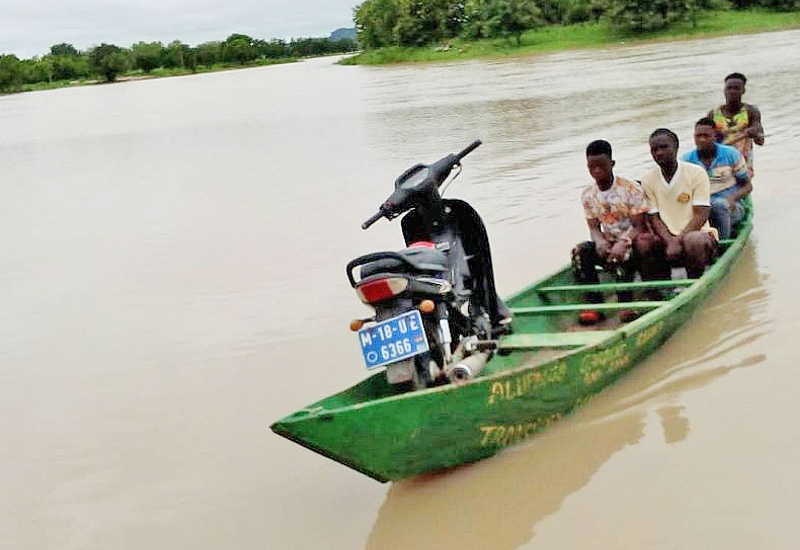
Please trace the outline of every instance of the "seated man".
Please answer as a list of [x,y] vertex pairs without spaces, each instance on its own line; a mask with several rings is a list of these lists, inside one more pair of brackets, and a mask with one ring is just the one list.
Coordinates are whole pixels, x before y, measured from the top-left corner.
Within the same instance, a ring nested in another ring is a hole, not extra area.
[[700,277],[711,262],[716,251],[716,230],[708,226],[708,217],[710,202],[710,182],[705,170],[694,164],[677,160],[679,141],[677,135],[669,129],[659,128],[652,133],[649,140],[651,154],[657,165],[642,178],[642,186],[650,205],[647,217],[651,232],[642,235],[640,239],[643,255],[641,274],[643,279],[670,278],[670,266],[684,266],[690,279]]
[[733,228],[744,218],[745,208],[741,201],[752,189],[747,167],[741,154],[733,147],[714,143],[715,134],[714,121],[708,118],[702,118],[695,124],[694,139],[696,148],[682,157],[684,161],[699,165],[705,169],[710,181],[710,207],[709,222],[718,230],[720,239],[730,239]]
[[[609,269],[614,269],[621,280],[632,281],[638,256],[634,250],[634,243],[644,227],[644,214],[649,210],[646,198],[639,185],[634,181],[615,176],[613,172],[612,148],[607,141],[597,140],[590,143],[586,150],[587,165],[594,182],[582,191],[582,202],[591,240],[579,244],[572,250],[572,261],[576,279],[582,283],[599,283],[596,266],[601,265]],[[603,315],[595,311],[587,311],[580,314],[579,321],[585,324],[593,324],[602,319]],[[590,291],[585,298],[592,303],[602,302],[602,295]],[[619,301],[630,301],[632,297],[630,292],[619,293]],[[621,312],[622,320],[630,320],[636,316],[631,312]]]

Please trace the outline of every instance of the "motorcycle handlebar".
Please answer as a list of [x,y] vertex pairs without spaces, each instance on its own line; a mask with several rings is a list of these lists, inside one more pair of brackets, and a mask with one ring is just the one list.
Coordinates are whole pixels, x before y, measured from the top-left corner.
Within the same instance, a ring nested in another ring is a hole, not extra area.
[[381,209],[361,225],[362,229],[365,230],[368,228],[382,217],[384,216],[384,211],[385,210]]
[[[428,177],[433,179],[435,185],[438,187],[450,173],[453,167],[459,163],[465,156],[473,151],[483,143],[478,138],[461,151],[454,155],[449,155],[430,165],[430,175]],[[361,225],[362,230],[366,230],[382,217],[386,217],[392,220],[391,209],[384,204],[378,211]],[[404,176],[410,172],[408,170]],[[414,170],[416,167],[409,170]]]
[[456,159],[456,162],[459,162],[465,156],[470,153],[483,143],[479,138],[473,142],[460,152],[455,155]]

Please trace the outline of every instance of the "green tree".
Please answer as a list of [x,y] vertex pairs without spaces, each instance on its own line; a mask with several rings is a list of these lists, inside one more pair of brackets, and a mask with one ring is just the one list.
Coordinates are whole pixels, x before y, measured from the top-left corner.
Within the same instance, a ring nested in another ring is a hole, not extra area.
[[0,55],[0,92],[10,92],[19,90],[22,80],[22,70],[19,59],[14,54],[7,54],[5,55]]
[[800,0],[760,0],[759,4],[764,7],[772,10],[779,11],[796,11],[800,10]]
[[50,51],[51,56],[78,56],[79,54],[78,50],[75,49],[74,46],[68,43],[62,43],[51,46]]
[[695,8],[696,0],[610,0],[607,16],[612,25],[623,32],[641,33],[655,31],[668,28],[677,22],[687,20],[693,16],[696,12]]
[[457,0],[405,0],[400,6],[400,16],[394,29],[395,43],[404,46],[419,46],[455,37],[461,33],[465,17],[464,2]]
[[465,34],[472,38],[491,38],[502,37],[507,38],[514,37],[518,45],[521,45],[521,36],[524,31],[544,24],[545,20],[540,9],[535,2],[528,0],[473,0],[467,6],[467,22],[465,26]]
[[146,43],[141,41],[131,46],[131,49],[134,67],[148,73],[154,69],[162,66],[165,53],[163,45],[159,42]]
[[550,0],[542,2],[541,8],[542,16],[547,24],[559,24],[564,22],[565,15],[572,5],[581,0]]
[[262,57],[272,59],[290,57],[289,48],[285,41],[276,39],[274,39],[268,42],[263,40],[255,40],[254,43],[258,53]]
[[352,52],[358,50],[358,46],[357,42],[353,39],[347,38],[341,38],[339,39],[328,39],[329,49],[328,47],[328,52],[335,53],[339,53]]
[[53,73],[53,65],[50,57],[39,58],[35,57],[33,58],[20,61],[20,65],[21,78],[24,83],[48,82],[52,81]]
[[49,56],[51,60],[53,68],[53,80],[70,80],[89,77],[91,73],[90,63],[86,55],[78,54],[80,55],[53,55]]
[[258,51],[252,38],[246,35],[240,34],[231,34],[222,44],[222,55],[223,61],[242,64],[255,60],[258,56]]
[[561,23],[566,24],[572,24],[584,22],[600,20],[605,14],[608,8],[608,0],[572,0],[567,7],[562,17]]
[[302,38],[298,39],[293,39],[287,46],[287,54],[291,56],[303,57],[304,56],[312,56],[352,51],[356,50],[356,45],[354,41],[346,39],[336,40],[331,40],[328,38]]
[[191,47],[183,43],[179,40],[175,40],[165,47],[163,58],[163,66],[173,68],[180,67],[193,68],[196,64],[196,57]]
[[129,58],[124,49],[117,46],[103,43],[99,46],[92,48],[89,53],[89,58],[92,69],[95,73],[101,75],[109,82],[113,82],[119,74],[123,73],[130,68],[130,63]]
[[400,18],[400,5],[398,0],[367,0],[355,8],[354,15],[358,40],[364,47],[370,49],[388,46],[397,44],[394,30]]
[[209,66],[222,61],[221,45],[220,42],[207,42],[199,45],[194,48],[197,63],[200,65]]

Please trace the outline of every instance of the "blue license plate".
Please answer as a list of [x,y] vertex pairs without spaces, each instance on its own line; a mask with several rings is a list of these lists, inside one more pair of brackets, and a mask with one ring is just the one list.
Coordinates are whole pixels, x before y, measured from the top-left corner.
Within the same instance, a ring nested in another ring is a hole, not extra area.
[[404,314],[388,319],[366,328],[359,330],[358,335],[367,369],[371,369],[412,357],[428,351],[429,347],[424,330],[421,316],[419,310],[413,310]]

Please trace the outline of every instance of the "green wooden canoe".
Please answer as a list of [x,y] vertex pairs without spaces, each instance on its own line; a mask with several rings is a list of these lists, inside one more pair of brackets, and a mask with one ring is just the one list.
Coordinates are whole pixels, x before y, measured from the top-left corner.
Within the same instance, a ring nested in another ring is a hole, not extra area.
[[[735,263],[752,229],[752,209],[748,204],[748,213],[735,239],[720,242],[720,256],[701,278],[629,283],[604,282],[597,285],[576,285],[569,266],[521,291],[506,301],[515,315],[513,326],[515,332],[499,341],[503,354],[495,354],[479,377],[464,384],[440,386],[416,392],[398,393],[386,382],[382,371],[346,390],[312,404],[272,424],[272,431],[384,483],[484,459],[508,446],[523,441],[590,398],[661,345],[679,327],[683,325]],[[609,295],[607,302],[591,308],[605,310],[608,319],[590,329],[577,325],[578,312],[588,308],[582,299],[589,288]],[[626,325],[619,322],[617,312],[633,308],[645,314]],[[617,290],[634,290],[634,302],[620,303],[613,301]],[[653,301],[641,299],[642,291],[658,287],[665,298]]]

